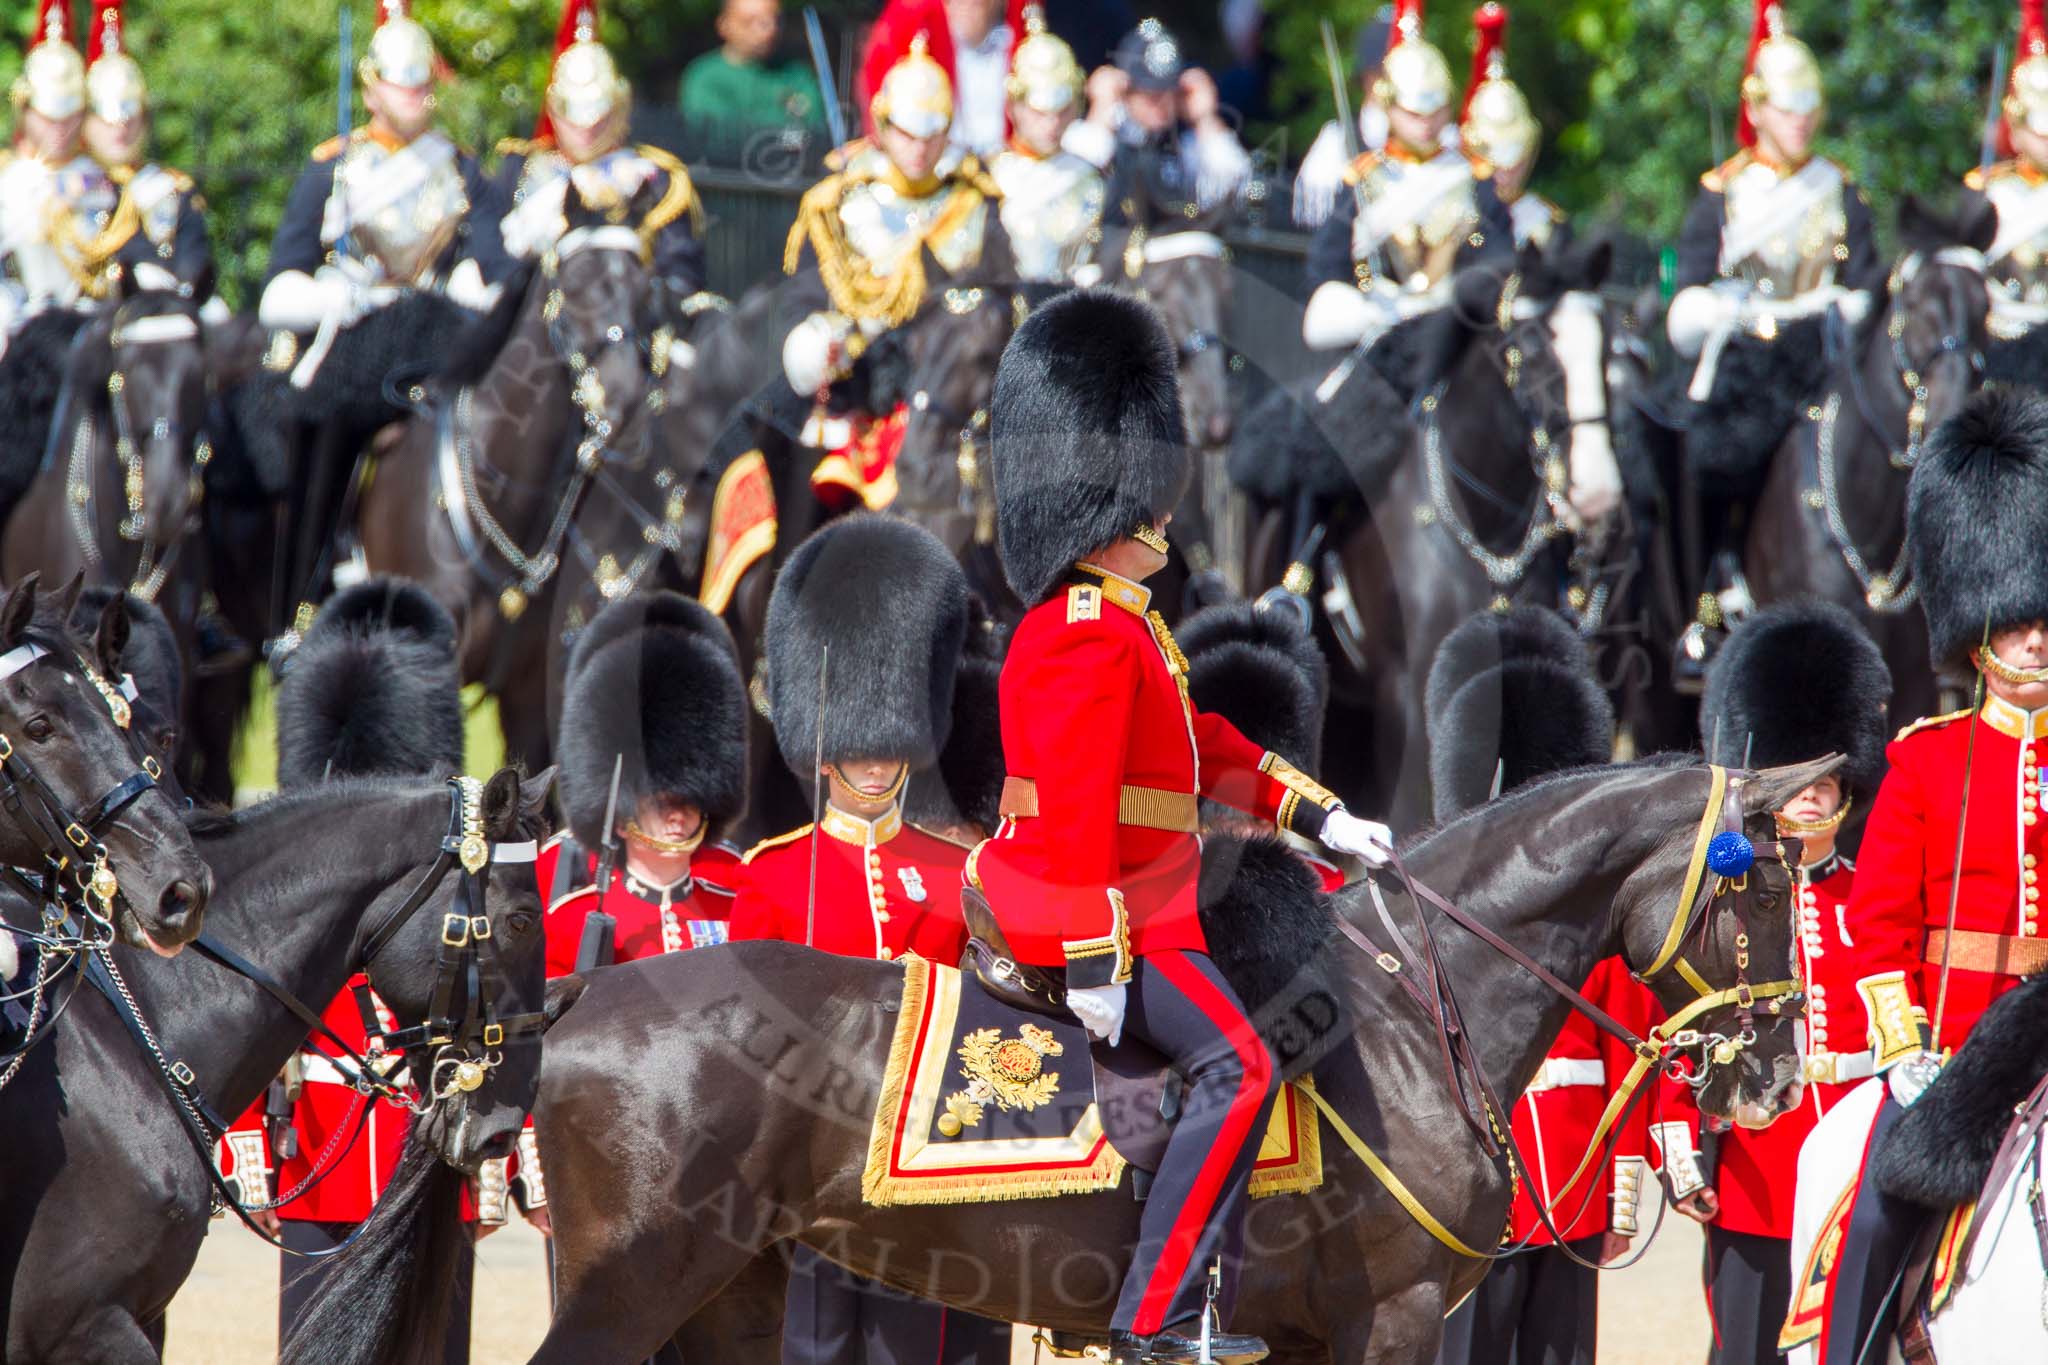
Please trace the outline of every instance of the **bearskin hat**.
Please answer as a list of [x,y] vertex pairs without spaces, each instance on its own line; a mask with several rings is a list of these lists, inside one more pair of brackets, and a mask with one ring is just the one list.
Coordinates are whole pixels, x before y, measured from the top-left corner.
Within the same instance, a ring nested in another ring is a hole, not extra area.
[[1886,706],[1893,690],[1890,672],[1877,646],[1851,612],[1832,602],[1809,599],[1768,606],[1738,625],[1708,665],[1700,713],[1700,728],[1711,762],[1762,768],[1802,762],[1839,752],[1847,757],[1840,774],[1845,787],[1870,797],[1885,774]]
[[1173,633],[1188,661],[1189,698],[1198,710],[1219,714],[1260,747],[1277,754],[1302,771],[1320,769],[1322,729],[1329,688],[1329,669],[1320,649],[1296,615],[1283,611],[1263,611],[1251,602],[1229,602],[1205,608],[1182,621]]
[[279,787],[309,786],[330,777],[417,774],[460,768],[465,749],[454,621],[423,587],[403,579],[373,578],[340,591],[326,602],[289,660],[277,694],[277,754]]
[[[777,575],[765,621],[769,706],[780,752],[800,782],[810,782],[818,756],[821,719],[823,762],[834,763],[864,758],[902,758],[917,770],[936,762],[951,730],[955,683],[968,623],[968,590],[963,570],[933,534],[898,517],[860,513],[831,523],[800,544]],[[817,695],[821,658],[829,647],[824,700]]]
[[1100,288],[1065,293],[1032,312],[1013,335],[997,368],[990,424],[999,552],[1009,584],[1028,606],[1048,599],[1075,562],[1119,540],[1177,506],[1188,480],[1175,350],[1156,310],[1144,303]]
[[1470,617],[1443,640],[1432,663],[1426,688],[1429,764],[1436,819],[1444,820],[1487,801],[1498,771],[1502,792],[1556,770],[1607,762],[1612,756],[1614,717],[1611,702],[1593,677],[1590,656],[1576,630],[1555,611],[1525,605],[1500,615],[1487,610]]
[[2048,543],[2048,399],[2028,389],[1994,387],[1980,391],[1931,435],[1910,479],[1906,523],[1914,573],[1928,622],[1930,651],[1937,667],[1966,668],[1988,625],[1991,631],[2048,618],[2048,567],[2043,567],[2042,550]]
[[565,671],[558,741],[559,785],[564,813],[574,837],[587,848],[598,848],[606,840],[605,817],[615,765],[619,773],[619,812],[630,814],[641,799],[658,796],[697,805],[713,828],[740,815],[746,800],[748,702],[734,642],[722,619],[700,604],[671,591],[625,596],[603,608],[576,637]]
[[131,678],[137,694],[138,711],[147,717],[151,727],[178,726],[182,712],[183,663],[179,644],[169,621],[155,604],[113,587],[101,585],[84,588],[69,617],[74,627],[89,637],[108,601],[122,599],[128,624],[128,638],[121,654],[121,667]]

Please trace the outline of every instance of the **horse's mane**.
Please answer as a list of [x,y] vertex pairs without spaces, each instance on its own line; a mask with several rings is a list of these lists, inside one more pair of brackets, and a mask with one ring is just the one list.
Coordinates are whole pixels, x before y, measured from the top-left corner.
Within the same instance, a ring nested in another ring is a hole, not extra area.
[[325,808],[357,804],[385,797],[405,795],[418,796],[440,788],[449,774],[440,773],[430,776],[336,777],[315,785],[284,789],[256,804],[233,808],[215,805],[196,806],[185,814],[186,829],[195,837],[223,837],[244,831],[259,817],[268,818],[309,808]]
[[473,385],[485,377],[517,326],[538,273],[531,262],[522,265],[504,283],[497,301],[491,310],[466,323],[451,341],[447,360],[436,376],[453,389]]
[[1705,767],[1702,755],[1680,751],[1654,754],[1626,762],[1589,765],[1561,769],[1530,780],[1490,801],[1463,811],[1445,820],[1422,827],[1402,843],[1404,857],[1418,851],[1437,838],[1486,818],[1511,812],[1520,813],[1524,807],[1534,805],[1561,785],[1596,776],[1613,776],[1628,772]]

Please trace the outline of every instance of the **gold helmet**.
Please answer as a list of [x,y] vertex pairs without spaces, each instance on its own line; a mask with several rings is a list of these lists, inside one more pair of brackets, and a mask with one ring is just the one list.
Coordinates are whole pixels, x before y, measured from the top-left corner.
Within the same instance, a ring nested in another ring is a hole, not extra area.
[[612,56],[597,38],[596,0],[567,0],[557,38],[556,55],[544,100],[541,136],[551,135],[555,121],[581,128],[595,127],[629,104],[630,85],[620,74]]
[[22,69],[10,89],[10,99],[17,110],[25,107],[50,120],[70,119],[85,106],[85,73],[83,60],[70,40],[68,0],[42,0],[36,31],[36,40],[27,52]]
[[1460,120],[1461,138],[1465,149],[1497,166],[1515,168],[1535,159],[1541,130],[1522,91],[1507,75],[1504,53],[1504,32],[1508,17],[1505,9],[1490,0],[1475,12],[1474,24],[1477,31],[1472,78]]
[[1024,9],[1025,36],[1015,46],[1006,85],[1007,97],[1041,113],[1057,113],[1071,106],[1083,88],[1084,75],[1069,44],[1047,30],[1041,5],[1031,4]]
[[1443,53],[1422,35],[1422,0],[1397,0],[1393,30],[1379,79],[1375,82],[1374,93],[1382,103],[1422,117],[1431,116],[1449,106],[1453,92],[1451,71]]
[[1823,105],[1822,73],[1812,51],[1786,28],[1779,0],[1758,0],[1751,43],[1741,88],[1744,107],[1737,130],[1743,146],[1754,146],[1755,136],[1750,108],[1765,104],[1795,115],[1814,113]]
[[2038,135],[2048,135],[2048,22],[2044,22],[2043,0],[2021,0],[2021,21],[2018,52],[2002,106],[2005,128],[2001,130],[2001,139],[2007,143],[2006,153],[2010,155],[2009,136],[2011,126],[2019,125]]
[[428,86],[434,79],[438,58],[431,36],[410,14],[410,0],[380,0],[378,24],[357,69],[364,82],[376,81],[406,89],[418,89]]
[[930,55],[928,33],[921,31],[911,38],[908,51],[887,70],[869,103],[876,126],[887,124],[915,138],[927,138],[943,132],[951,126],[954,110],[952,83],[945,68]]
[[123,124],[141,114],[147,106],[147,89],[139,64],[125,52],[121,0],[96,0],[88,46],[91,61],[85,76],[88,106],[93,115],[105,123]]

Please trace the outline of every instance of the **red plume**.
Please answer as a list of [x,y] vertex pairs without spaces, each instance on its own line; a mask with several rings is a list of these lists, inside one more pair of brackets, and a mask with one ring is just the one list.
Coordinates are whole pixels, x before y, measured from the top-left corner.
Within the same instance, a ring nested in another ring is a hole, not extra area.
[[[871,137],[874,132],[871,104],[873,96],[892,67],[908,53],[914,39],[922,32],[927,38],[927,52],[945,71],[950,81],[955,78],[954,48],[942,0],[889,0],[871,28],[863,53],[860,82],[856,92],[865,131]],[[832,98],[832,92],[825,92],[825,98]]]
[[121,54],[125,49],[125,32],[122,9],[122,0],[93,0],[89,40],[85,55],[89,65],[102,57]]
[[[598,0],[564,0],[562,16],[558,28],[550,71],[552,80],[553,63],[578,39],[579,33],[586,31],[594,41],[598,33]],[[553,145],[555,132],[544,95],[537,118],[534,135],[535,142]]]
[[1387,49],[1389,53],[1403,41],[1406,29],[1412,27],[1417,34],[1421,33],[1423,21],[1423,0],[1395,0],[1393,8],[1393,23],[1388,40]]
[[36,27],[27,44],[32,48],[53,36],[52,23],[57,25],[54,36],[65,43],[75,43],[75,39],[69,0],[41,0],[38,9]]
[[379,0],[377,26],[394,19],[410,17],[411,6],[409,0]]
[[1471,76],[1459,117],[1461,126],[1469,116],[1474,96],[1479,88],[1491,75],[1490,69],[1497,56],[1504,62],[1504,37],[1509,15],[1500,5],[1490,0],[1475,11],[1473,20],[1476,33]]
[[[2031,59],[2048,53],[2048,20],[2044,20],[2044,0],[2020,0],[2021,21],[2012,72],[2016,76],[2019,66]],[[1996,138],[1997,155],[2002,159],[2012,158],[2016,153],[2011,141],[2010,125],[2001,101],[2001,109]]]
[[[1756,0],[1751,37],[1743,69],[1744,81],[1753,72],[1758,52],[1763,44],[1772,36],[1773,21],[1778,18],[1779,0]],[[1747,98],[1738,98],[1737,142],[1745,149],[1754,148],[1757,142],[1757,135],[1748,110]]]

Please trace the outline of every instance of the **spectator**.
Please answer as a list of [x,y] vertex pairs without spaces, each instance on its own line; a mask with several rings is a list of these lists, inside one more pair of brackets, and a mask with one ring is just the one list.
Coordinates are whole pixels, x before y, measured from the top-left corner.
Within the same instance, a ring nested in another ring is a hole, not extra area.
[[952,129],[952,141],[986,159],[999,151],[1005,143],[1005,83],[1008,74],[1013,35],[1002,19],[1003,0],[945,0],[945,9],[953,44],[956,110]]
[[759,133],[779,131],[791,139],[802,140],[821,136],[825,125],[823,104],[814,74],[800,62],[773,63],[780,25],[780,0],[724,0],[716,25],[722,46],[691,61],[683,75],[678,99],[691,149],[717,160],[735,159]]
[[1068,129],[1066,148],[1108,170],[1109,187],[1105,222],[1182,228],[1213,227],[1235,202],[1250,175],[1250,159],[1221,113],[1215,82],[1205,70],[1185,64],[1179,42],[1157,19],[1147,18],[1117,46],[1114,64],[1097,69],[1088,80],[1089,113],[1085,122]]
[[1215,78],[1221,104],[1236,113],[1239,126],[1271,120],[1271,78],[1280,62],[1264,45],[1265,12],[1263,0],[1223,0],[1219,7],[1219,25],[1232,56],[1232,64]]

